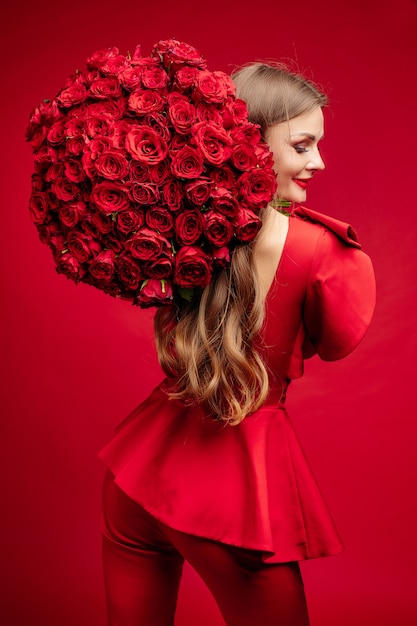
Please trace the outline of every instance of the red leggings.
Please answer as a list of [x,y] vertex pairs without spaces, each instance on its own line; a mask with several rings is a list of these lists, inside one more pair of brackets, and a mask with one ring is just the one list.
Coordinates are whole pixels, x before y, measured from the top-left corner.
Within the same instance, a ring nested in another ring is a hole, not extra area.
[[109,626],[173,626],[178,592],[184,558],[188,561],[205,582],[211,591],[228,626],[308,626],[309,622],[303,586],[298,563],[267,564],[262,560],[260,552],[238,548],[179,532],[159,522],[115,485],[112,475],[108,472],[104,485],[103,533],[103,562]]

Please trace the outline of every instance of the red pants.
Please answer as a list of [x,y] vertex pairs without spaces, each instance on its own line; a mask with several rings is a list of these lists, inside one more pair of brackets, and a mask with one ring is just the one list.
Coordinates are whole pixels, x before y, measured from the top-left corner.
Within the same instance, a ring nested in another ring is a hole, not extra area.
[[108,612],[109,626],[173,626],[178,592],[184,558],[188,561],[205,582],[211,591],[228,626],[308,626],[309,622],[303,586],[298,563],[268,564],[263,561],[259,552],[233,547],[176,531],[155,519],[116,486],[109,472],[104,482],[103,534],[103,563]]

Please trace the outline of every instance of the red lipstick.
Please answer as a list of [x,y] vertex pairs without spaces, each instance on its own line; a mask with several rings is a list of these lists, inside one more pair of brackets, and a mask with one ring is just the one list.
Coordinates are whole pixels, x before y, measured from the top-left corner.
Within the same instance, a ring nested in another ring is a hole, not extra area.
[[293,178],[292,180],[299,186],[304,190],[307,188],[308,180],[310,179],[301,179]]

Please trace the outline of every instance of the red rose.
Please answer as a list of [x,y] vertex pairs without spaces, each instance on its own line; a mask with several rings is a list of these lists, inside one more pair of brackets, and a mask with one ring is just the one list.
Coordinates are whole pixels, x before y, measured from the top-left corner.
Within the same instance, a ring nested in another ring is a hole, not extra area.
[[210,195],[212,184],[209,178],[202,177],[195,180],[185,185],[185,192],[188,200],[193,204],[199,206],[203,206],[207,201]]
[[84,137],[80,136],[75,136],[67,139],[66,146],[66,154],[70,156],[78,156],[82,154],[85,146],[85,142]]
[[48,142],[52,145],[57,145],[62,144],[65,140],[67,135],[66,124],[65,120],[60,119],[54,123],[48,131],[47,136]]
[[132,182],[143,182],[145,183],[149,181],[150,175],[148,166],[143,163],[136,161],[131,160],[129,163],[129,177]]
[[172,155],[171,170],[175,177],[190,179],[199,177],[203,170],[203,159],[201,153],[195,149],[189,146],[187,146]]
[[192,246],[185,246],[180,248],[175,258],[176,264],[175,268],[174,283],[183,288],[203,288],[209,284],[211,277],[210,258],[203,252],[201,248]]
[[58,274],[63,274],[68,278],[76,282],[80,281],[86,273],[86,268],[74,257],[67,253],[67,254],[62,255],[57,264],[56,270]]
[[132,256],[138,259],[146,261],[159,257],[164,251],[168,251],[170,249],[170,245],[167,239],[161,235],[145,227],[137,231],[137,233],[127,240],[125,244],[127,250],[131,252]]
[[141,290],[137,297],[137,304],[143,308],[168,304],[173,300],[173,292],[171,282],[164,280],[151,279],[144,281]]
[[149,69],[153,67],[159,67],[161,64],[160,59],[153,58],[149,56],[143,57],[139,55],[136,55],[136,51],[141,47],[137,46],[136,50],[131,60],[132,64],[143,69]]
[[236,174],[228,165],[224,165],[219,168],[212,168],[209,173],[210,178],[217,187],[223,187],[229,190],[233,190],[236,185]]
[[92,237],[81,231],[69,231],[67,238],[67,247],[72,256],[76,257],[81,264],[91,260],[96,257],[101,250],[102,247],[99,241],[96,240]]
[[84,75],[85,85],[90,86],[94,80],[95,80],[101,76],[99,70],[97,69],[93,69],[91,70],[86,72]]
[[194,244],[200,237],[203,231],[204,225],[204,220],[202,215],[198,209],[191,209],[181,212],[177,217],[175,223],[176,237],[178,242],[182,245],[188,246]]
[[26,139],[31,145],[33,151],[37,151],[44,142],[47,135],[47,131],[46,127],[36,124],[30,123],[27,129],[26,134]]
[[166,255],[159,257],[154,261],[147,263],[144,271],[146,278],[166,279],[170,277],[172,273],[173,265],[173,260],[172,256]]
[[64,116],[69,122],[74,119],[83,119],[87,117],[87,113],[89,109],[89,105],[87,104],[87,100],[76,106],[66,110]]
[[51,219],[50,220],[48,215],[48,220],[41,224],[36,224],[37,229],[42,243],[49,244],[50,238],[53,236],[57,236],[61,234],[62,228],[58,221]]
[[114,223],[111,215],[99,211],[89,214],[90,224],[93,224],[96,228],[97,237],[99,233],[106,234],[110,233],[113,229],[113,225]]
[[89,267],[89,272],[96,280],[109,282],[113,278],[115,270],[115,264],[114,266],[115,257],[115,253],[111,250],[102,250],[96,257],[92,262]]
[[94,138],[97,136],[107,136],[112,134],[112,124],[111,120],[106,117],[95,116],[88,119],[86,123],[86,132],[90,138]]
[[124,249],[124,243],[121,239],[119,233],[113,234],[115,233],[111,232],[103,236],[103,247],[106,249],[110,249],[114,251],[116,255],[120,254]]
[[144,69],[142,73],[142,83],[145,88],[152,89],[162,89],[166,87],[168,83],[168,77],[166,73],[162,68],[157,67],[153,67]]
[[57,97],[57,99],[62,106],[67,108],[79,104],[85,100],[87,96],[87,90],[83,84],[74,84],[66,89],[62,90]]
[[115,150],[110,150],[105,152],[98,157],[95,162],[95,167],[98,174],[107,179],[112,180],[120,180],[126,178],[128,174],[129,165],[127,160],[123,154]]
[[96,239],[100,238],[100,232],[95,221],[92,219],[92,215],[87,212],[82,220],[81,227],[84,233]]
[[139,116],[149,114],[147,113],[163,111],[164,106],[164,100],[158,91],[152,90],[140,90],[140,89],[131,93],[129,97],[128,104],[129,109],[133,111]]
[[113,121],[122,119],[123,116],[126,110],[126,100],[122,98],[117,100],[112,99],[110,100],[102,100],[98,102],[90,104],[86,113],[86,117],[106,117]]
[[219,247],[226,246],[230,241],[234,233],[234,230],[232,225],[224,215],[211,211],[205,215],[205,234],[208,240],[215,246]]
[[32,219],[35,224],[42,224],[45,220],[48,214],[49,208],[49,197],[47,193],[41,192],[35,192],[31,194],[29,202],[29,209]]
[[239,211],[239,206],[237,201],[235,197],[225,188],[219,188],[212,189],[211,198],[212,196],[212,201],[211,205],[214,210],[230,218],[234,218],[238,215]]
[[135,159],[150,165],[158,163],[164,159],[168,153],[168,145],[166,141],[156,133],[152,128],[145,126],[132,128],[127,135],[126,140],[126,148],[132,156]]
[[171,235],[173,231],[174,221],[171,211],[170,213],[167,208],[162,207],[150,207],[146,214],[146,222],[150,229],[158,231],[166,236]]
[[68,77],[66,81],[65,82],[65,87],[69,87],[75,85],[84,85],[85,83],[85,78],[82,72],[77,71],[77,72]]
[[262,225],[262,221],[256,214],[249,210],[242,209],[239,215],[237,224],[236,229],[236,236],[239,241],[244,242],[250,242],[255,238],[259,231]]
[[197,77],[199,73],[198,69],[194,67],[184,66],[179,69],[175,74],[174,83],[175,87],[182,92],[186,91],[194,86]]
[[[59,108],[56,100],[51,101],[45,101],[41,103],[39,107],[35,108],[32,112],[30,118],[29,126],[27,131],[28,135],[32,129],[32,126],[50,126],[56,121],[61,118],[64,118],[64,114],[62,112]],[[27,139],[31,142],[31,137],[27,135]]]
[[125,287],[131,290],[136,290],[139,288],[139,284],[143,279],[143,275],[141,270],[138,264],[135,260],[131,255],[127,253],[122,253],[117,259],[117,266],[120,279],[123,283]]
[[60,177],[63,177],[64,171],[64,165],[61,163],[53,163],[47,170],[44,177],[46,182],[51,182],[55,180]]
[[44,191],[46,186],[45,185],[43,177],[38,174],[32,174],[31,179],[31,185],[32,191]]
[[133,201],[142,205],[153,205],[158,202],[160,197],[159,190],[157,186],[149,183],[133,183],[129,189],[129,196]]
[[107,77],[105,78],[99,78],[93,81],[90,87],[90,95],[96,98],[118,98],[122,96],[122,89],[116,77]]
[[172,179],[165,183],[163,187],[162,193],[164,201],[168,206],[171,211],[177,211],[180,207],[183,200],[183,196],[182,187],[179,181]]
[[187,65],[204,69],[206,66],[206,62],[197,49],[186,43],[173,39],[162,41],[155,45],[152,51],[152,57],[160,57],[162,60],[163,66],[171,71],[175,71],[184,65]]
[[232,152],[231,159],[232,164],[238,169],[242,171],[246,171],[257,167],[257,158],[254,152],[253,147],[247,144],[241,144],[236,146],[235,146]]
[[140,86],[141,80],[142,68],[138,67],[127,67],[118,75],[118,79],[124,88],[129,91],[132,91]]
[[143,119],[143,124],[148,126],[152,128],[157,134],[167,141],[170,139],[171,135],[170,131],[167,125],[167,121],[165,116],[159,113],[151,113],[146,115]]
[[212,256],[213,268],[217,268],[221,269],[226,268],[230,261],[230,252],[229,248],[225,246],[220,248],[214,248],[212,252]]
[[58,157],[56,151],[52,148],[48,146],[44,145],[36,152],[34,159],[34,167],[35,173],[41,174],[45,172],[48,168],[51,163],[55,163],[58,161]]
[[177,152],[190,144],[190,136],[182,134],[174,134],[171,140],[169,153],[171,157]]
[[248,112],[246,104],[243,100],[235,98],[237,99],[230,99],[226,104],[222,112],[223,116],[223,122],[225,128],[231,128],[238,124],[242,124],[247,122]]
[[149,176],[151,181],[156,185],[160,185],[168,179],[171,175],[170,169],[167,161],[163,161],[149,168]]
[[97,174],[95,168],[95,166],[93,158],[92,153],[88,151],[85,151],[81,158],[82,165],[87,176],[91,179],[95,179]]
[[[52,250],[53,256],[56,262],[59,262],[63,254],[67,253],[68,249],[67,248],[66,241],[64,235],[60,233],[50,236],[48,242],[47,242]],[[41,238],[45,233],[40,233]]]
[[260,130],[258,125],[251,123],[247,122],[238,126],[231,130],[231,137],[235,143],[249,143],[253,145],[257,145],[261,140],[261,135]]
[[126,121],[126,119],[121,119],[123,120],[118,120],[113,124],[111,140],[114,148],[119,149],[126,150],[126,138],[128,134],[133,127],[133,123]]
[[207,161],[215,165],[219,165],[229,158],[231,153],[231,140],[229,136],[223,128],[213,123],[198,123],[193,129],[194,139],[198,147]]
[[123,293],[123,289],[118,282],[113,279],[107,280],[102,280],[95,278],[92,274],[87,273],[83,280],[85,283],[95,287],[101,290],[105,293],[110,295],[113,297],[121,298]]
[[107,58],[105,62],[100,66],[100,71],[107,75],[117,75],[129,66],[129,60],[123,55],[118,54]]
[[85,127],[86,125],[84,117],[74,117],[69,119],[66,125],[67,133],[66,132],[67,138],[79,136],[83,136],[85,132]]
[[223,119],[222,115],[219,110],[212,105],[205,102],[199,102],[196,107],[197,118],[199,122],[208,123],[213,123],[223,127]]
[[91,70],[98,69],[110,58],[117,56],[119,53],[119,48],[115,47],[108,48],[99,50],[94,53],[88,58],[86,63],[87,67]]
[[105,181],[100,183],[96,183],[93,187],[91,195],[91,200],[98,209],[107,213],[120,212],[128,209],[130,205],[125,187],[119,183]]
[[91,154],[92,159],[96,160],[100,155],[108,151],[112,148],[112,140],[108,137],[102,136],[98,136],[90,141],[87,145],[88,150]]
[[239,180],[239,191],[242,197],[242,201],[245,205],[258,208],[265,207],[271,200],[276,190],[277,185],[275,175],[272,170],[253,169],[242,174]]
[[257,158],[257,162],[259,167],[273,169],[273,155],[269,148],[270,147],[266,144],[260,144],[254,147],[254,152]]
[[225,81],[223,73],[219,72],[211,72],[207,70],[199,72],[199,73],[196,79],[196,95],[202,97],[206,102],[213,103],[221,103],[226,101],[227,95],[227,81]]
[[83,182],[86,178],[86,176],[81,163],[78,159],[68,158],[65,162],[64,166],[64,170],[66,178],[70,181],[74,183],[79,183]]
[[70,181],[63,177],[59,177],[51,184],[51,189],[58,199],[67,202],[76,199],[79,194],[79,187],[74,183]]
[[63,224],[69,228],[73,228],[76,224],[80,222],[85,214],[86,210],[86,206],[84,202],[79,201],[74,203],[66,203],[61,205],[58,210],[60,219]]
[[135,210],[127,210],[122,212],[118,214],[117,219],[117,229],[121,232],[127,235],[135,231],[143,226],[145,221],[145,214],[143,209],[136,208]]
[[187,134],[191,132],[192,127],[196,121],[196,110],[193,104],[191,104],[187,98],[179,94],[173,93],[168,98],[169,107],[168,112],[169,118],[176,131],[181,134]]

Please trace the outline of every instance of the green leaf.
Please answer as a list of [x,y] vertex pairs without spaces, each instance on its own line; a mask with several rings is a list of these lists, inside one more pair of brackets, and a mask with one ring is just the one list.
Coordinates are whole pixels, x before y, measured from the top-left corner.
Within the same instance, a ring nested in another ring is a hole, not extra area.
[[190,303],[194,294],[194,289],[190,288],[186,288],[176,287],[176,290],[180,297],[188,301]]

